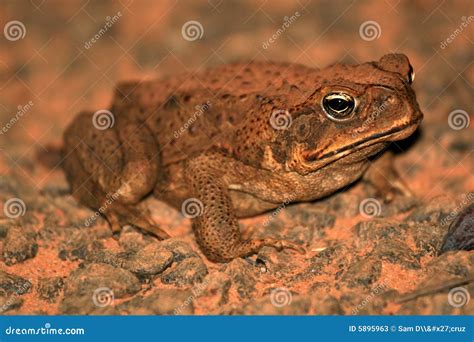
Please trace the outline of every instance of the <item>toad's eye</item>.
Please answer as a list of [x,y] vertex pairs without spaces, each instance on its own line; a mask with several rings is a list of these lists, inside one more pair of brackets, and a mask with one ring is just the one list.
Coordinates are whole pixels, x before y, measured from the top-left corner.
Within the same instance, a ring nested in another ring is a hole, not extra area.
[[330,93],[323,98],[322,105],[325,112],[330,119],[334,121],[342,121],[350,119],[355,107],[355,99],[348,94],[340,92],[334,92]]

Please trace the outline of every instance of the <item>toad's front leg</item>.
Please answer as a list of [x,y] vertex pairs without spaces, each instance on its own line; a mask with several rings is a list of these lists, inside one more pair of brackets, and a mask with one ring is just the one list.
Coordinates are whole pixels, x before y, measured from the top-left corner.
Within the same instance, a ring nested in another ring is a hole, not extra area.
[[364,175],[363,179],[374,187],[379,195],[383,198],[385,202],[389,202],[393,200],[398,192],[399,193],[407,197],[414,197],[413,193],[395,168],[394,163],[394,155],[389,151],[387,151],[374,161]]
[[244,240],[241,235],[238,222],[234,212],[227,185],[222,177],[226,169],[226,157],[216,152],[207,152],[189,160],[185,167],[185,176],[191,187],[193,196],[203,203],[203,211],[193,219],[193,226],[197,241],[209,260],[217,262],[226,262],[238,257],[244,257],[256,253],[264,246],[271,246],[280,250],[284,248],[290,248],[302,253],[305,249],[298,245],[288,241],[269,238]]

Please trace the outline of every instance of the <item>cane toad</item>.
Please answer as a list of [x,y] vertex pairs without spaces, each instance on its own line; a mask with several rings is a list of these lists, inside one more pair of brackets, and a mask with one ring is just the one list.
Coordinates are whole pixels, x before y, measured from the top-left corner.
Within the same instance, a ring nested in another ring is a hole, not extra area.
[[406,138],[414,132],[423,118],[411,86],[414,74],[407,57],[402,54],[387,54],[378,61],[356,65],[336,64],[320,70],[294,64],[263,62],[225,65],[201,72],[160,80],[120,83],[109,110],[79,113],[64,133],[64,167],[74,195],[80,202],[103,213],[115,232],[128,223],[151,232],[162,240],[169,235],[155,224],[143,204],[143,198],[151,194],[177,208],[192,219],[196,238],[202,250],[211,261],[224,262],[258,252],[264,246],[305,250],[301,246],[284,240],[270,239],[244,239],[239,230],[238,217],[250,216],[276,208],[284,202],[310,201],[326,196],[366,175],[382,188],[404,190],[403,182],[399,181],[392,169],[387,172],[366,172],[375,157],[391,142]]

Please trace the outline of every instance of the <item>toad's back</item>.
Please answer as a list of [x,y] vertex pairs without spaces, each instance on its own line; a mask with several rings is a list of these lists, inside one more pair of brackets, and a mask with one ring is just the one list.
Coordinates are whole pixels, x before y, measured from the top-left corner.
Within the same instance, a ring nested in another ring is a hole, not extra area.
[[162,80],[122,83],[118,85],[111,110],[117,120],[134,120],[144,123],[161,147],[163,166],[186,158],[215,144],[222,146],[228,145],[238,126],[246,117],[256,115],[263,99],[276,98],[287,103],[306,94],[305,89],[311,89],[309,80],[316,70],[304,66],[284,63],[254,62],[246,64],[236,64],[226,65],[195,74],[185,74]]

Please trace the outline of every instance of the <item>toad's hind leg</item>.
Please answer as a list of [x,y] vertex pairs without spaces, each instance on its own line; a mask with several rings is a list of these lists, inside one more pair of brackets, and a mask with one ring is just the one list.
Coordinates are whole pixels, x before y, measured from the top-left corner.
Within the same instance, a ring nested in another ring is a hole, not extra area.
[[130,224],[150,232],[162,240],[170,236],[157,226],[152,220],[148,211],[140,200],[151,191],[156,182],[159,162],[159,147],[146,126],[131,121],[117,120],[116,124],[112,127],[104,129],[95,121],[92,113],[80,113],[65,132],[65,153],[64,168],[72,188],[73,196],[82,203],[96,210],[106,217],[114,231],[118,231],[125,225]]

